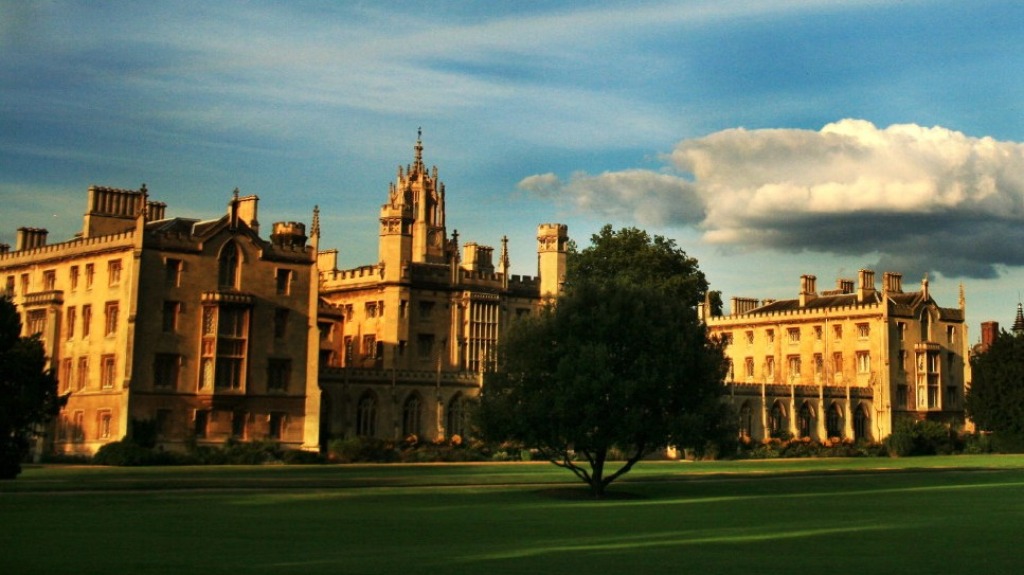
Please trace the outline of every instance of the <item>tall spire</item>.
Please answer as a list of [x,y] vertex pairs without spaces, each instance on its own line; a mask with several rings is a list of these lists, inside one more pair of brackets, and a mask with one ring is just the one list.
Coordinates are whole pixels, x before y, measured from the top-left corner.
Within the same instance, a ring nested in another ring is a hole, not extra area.
[[1024,331],[1024,307],[1020,302],[1017,305],[1016,317],[1014,323],[1012,327],[1012,332],[1016,335],[1021,335]]
[[422,172],[423,168],[422,155],[423,150],[422,139],[422,128],[418,128],[417,141],[415,147],[415,166],[421,170]]

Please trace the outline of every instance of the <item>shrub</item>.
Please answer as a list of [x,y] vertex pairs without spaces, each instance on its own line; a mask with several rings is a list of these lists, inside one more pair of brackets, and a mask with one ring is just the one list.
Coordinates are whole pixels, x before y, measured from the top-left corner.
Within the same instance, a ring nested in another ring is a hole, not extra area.
[[328,444],[328,456],[329,460],[340,463],[387,462],[395,462],[398,458],[398,453],[393,442],[371,437],[356,437],[352,438],[334,439]]
[[123,440],[102,445],[92,459],[93,463],[100,465],[119,466],[138,466],[171,465],[182,463],[181,459],[174,454],[169,452],[142,447],[129,440]]

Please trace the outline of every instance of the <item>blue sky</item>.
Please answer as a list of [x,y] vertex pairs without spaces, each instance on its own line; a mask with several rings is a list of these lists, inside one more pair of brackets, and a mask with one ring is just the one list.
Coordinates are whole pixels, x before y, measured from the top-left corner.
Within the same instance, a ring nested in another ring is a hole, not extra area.
[[801,274],[815,274],[822,290],[862,268],[902,272],[909,290],[927,273],[938,303],[955,307],[960,283],[965,287],[973,341],[980,321],[995,319],[1008,328],[1024,282],[1024,6],[1018,2],[903,1],[447,2],[0,2],[0,242],[13,243],[17,226],[46,227],[53,243],[78,232],[89,184],[135,189],[145,181],[153,198],[169,203],[169,215],[206,218],[222,213],[233,189],[260,196],[260,221],[309,220],[314,204],[322,209],[322,248],[338,248],[342,268],[376,262],[377,211],[399,166],[411,162],[418,128],[423,128],[424,160],[437,167],[448,190],[448,231],[458,229],[461,240],[496,246],[508,235],[514,273],[535,274],[535,225],[562,221],[582,246],[602,224],[641,227],[672,238],[699,261],[713,287],[729,297],[795,298]]

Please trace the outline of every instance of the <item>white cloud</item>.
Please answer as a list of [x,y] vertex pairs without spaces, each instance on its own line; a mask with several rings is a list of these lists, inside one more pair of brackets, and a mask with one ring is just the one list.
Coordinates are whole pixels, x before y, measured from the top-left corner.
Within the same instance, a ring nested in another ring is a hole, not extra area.
[[[1014,249],[1024,238],[1024,144],[972,137],[946,128],[903,124],[881,129],[867,121],[848,119],[827,125],[819,131],[791,129],[744,130],[732,129],[681,142],[665,159],[677,173],[632,170],[591,176],[576,173],[568,183],[558,182],[550,173],[543,177],[546,193],[567,198],[580,209],[610,217],[631,216],[640,223],[698,227],[706,243],[750,249],[770,249],[859,255],[881,253],[883,261],[901,263],[914,273],[933,270],[949,275],[994,276],[999,265],[1024,265],[1024,250]],[[521,185],[528,188],[533,179],[527,177]]]

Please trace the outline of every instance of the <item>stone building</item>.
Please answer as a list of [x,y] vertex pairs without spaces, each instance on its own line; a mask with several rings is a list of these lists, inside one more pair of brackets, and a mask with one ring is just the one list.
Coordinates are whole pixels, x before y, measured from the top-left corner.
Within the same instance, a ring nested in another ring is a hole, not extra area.
[[265,240],[257,217],[258,197],[233,195],[224,216],[206,221],[165,217],[166,204],[149,200],[148,191],[90,187],[83,231],[71,240],[49,245],[45,229],[19,228],[15,249],[0,245],[0,280],[22,315],[25,334],[40,333],[62,392],[71,394],[45,447],[60,453],[94,453],[101,445],[128,436],[139,422],[149,422],[163,447],[179,450],[189,443],[216,444],[231,440],[276,440],[289,447],[315,449],[331,438],[353,436],[447,438],[467,432],[465,403],[479,393],[482,372],[494,363],[494,347],[510,319],[533,311],[559,292],[565,273],[567,226],[547,223],[538,227],[538,277],[511,275],[507,240],[502,237],[500,250],[470,242],[460,246],[457,231],[449,233],[445,220],[445,190],[435,167],[429,172],[422,161],[422,141],[416,140],[414,162],[400,170],[380,211],[379,258],[376,264],[339,271],[336,250],[319,251],[319,212],[314,210],[311,228],[296,222],[275,222]]
[[543,224],[538,227],[538,277],[511,275],[507,240],[503,237],[497,254],[493,247],[470,242],[460,246],[458,231],[448,232],[445,214],[446,193],[435,166],[429,171],[422,160],[423,143],[417,139],[413,163],[400,168],[380,210],[378,263],[345,270],[337,270],[337,251],[321,251],[318,261],[320,277],[320,382],[323,393],[323,437],[366,436],[395,439],[413,436],[425,440],[447,439],[467,433],[466,402],[479,394],[482,373],[493,364],[495,346],[503,329],[514,317],[530,313],[559,292],[564,276],[568,236],[565,224]]
[[958,308],[942,308],[931,298],[927,277],[922,281],[919,291],[904,292],[900,273],[884,273],[880,289],[875,286],[874,271],[860,270],[858,282],[841,278],[835,290],[817,292],[815,275],[802,276],[798,298],[778,301],[732,298],[730,314],[713,316],[707,304],[700,311],[712,334],[727,340],[726,352],[731,365],[726,384],[728,396],[740,417],[740,435],[753,440],[790,435],[824,441],[831,438],[881,440],[892,432],[894,421],[900,417],[938,420],[962,426],[965,386],[969,369],[964,297],[962,289]]
[[180,449],[186,442],[219,443],[229,439],[274,439],[295,447],[317,445],[319,395],[316,383],[316,329],[310,310],[315,308],[317,222],[307,239],[303,223],[274,223],[269,241],[261,238],[257,214],[258,197],[233,195],[225,215],[208,221],[165,217],[166,204],[150,200],[145,185],[139,191],[90,187],[82,232],[69,241],[49,244],[46,229],[19,228],[14,249],[0,248],[0,277],[22,316],[25,334],[40,333],[52,367],[57,370],[61,394],[71,394],[49,439],[55,452],[91,454],[102,444],[126,437],[138,422],[150,422],[163,446]]

